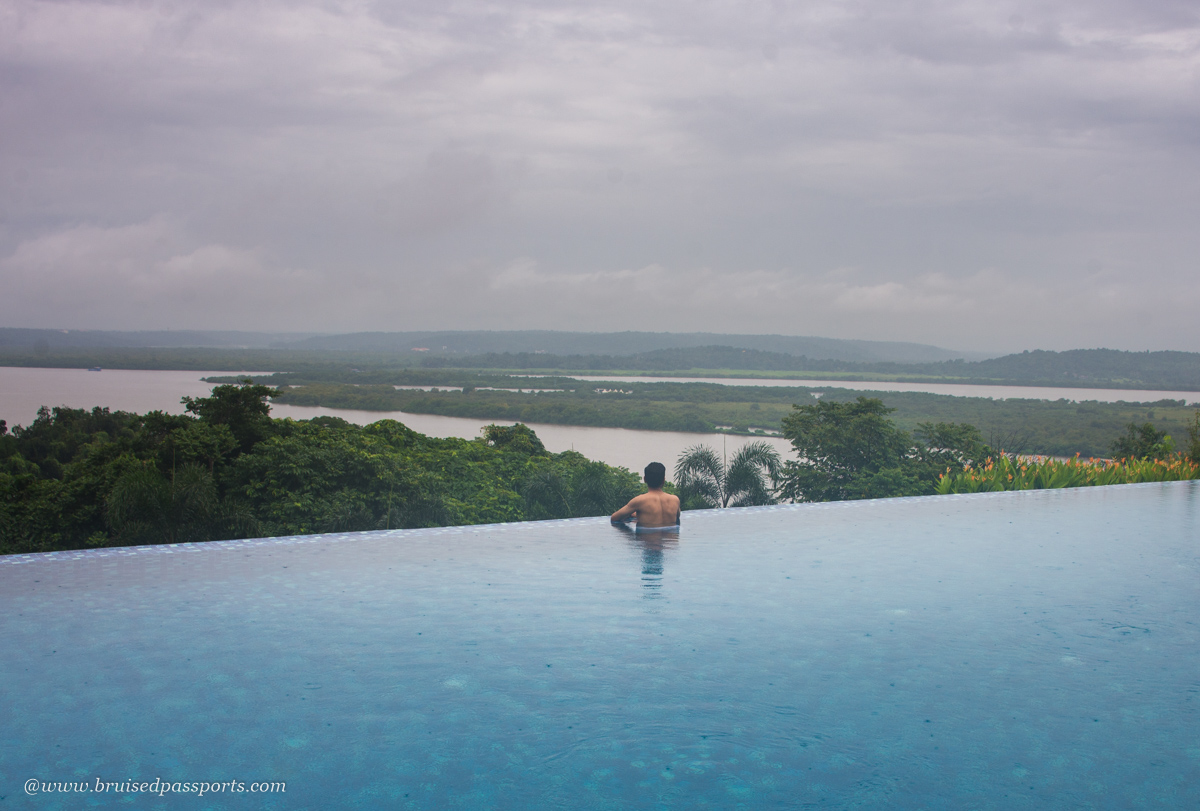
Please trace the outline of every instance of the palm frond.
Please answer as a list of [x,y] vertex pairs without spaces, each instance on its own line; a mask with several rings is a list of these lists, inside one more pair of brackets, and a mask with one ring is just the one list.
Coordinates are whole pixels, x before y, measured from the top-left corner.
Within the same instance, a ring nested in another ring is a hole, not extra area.
[[698,445],[687,448],[678,458],[675,468],[675,483],[684,502],[697,502],[713,508],[725,506],[726,496],[724,464],[714,449],[707,446]]

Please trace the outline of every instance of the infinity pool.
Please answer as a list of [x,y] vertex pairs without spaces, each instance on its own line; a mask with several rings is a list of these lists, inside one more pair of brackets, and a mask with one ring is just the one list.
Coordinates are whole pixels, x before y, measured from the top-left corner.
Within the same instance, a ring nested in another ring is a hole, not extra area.
[[[679,535],[641,538],[598,519],[17,556],[0,560],[0,807],[484,809],[833,808],[969,809],[1200,808],[1200,482],[688,513]],[[26,794],[30,778],[42,781],[279,781],[284,794]]]

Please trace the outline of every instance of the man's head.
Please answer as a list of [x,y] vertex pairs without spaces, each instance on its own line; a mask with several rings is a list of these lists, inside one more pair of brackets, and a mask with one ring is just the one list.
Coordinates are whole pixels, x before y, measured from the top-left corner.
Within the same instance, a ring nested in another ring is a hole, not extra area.
[[657,489],[662,488],[665,482],[666,474],[666,468],[662,463],[656,462],[651,462],[644,470],[644,480],[648,487]]

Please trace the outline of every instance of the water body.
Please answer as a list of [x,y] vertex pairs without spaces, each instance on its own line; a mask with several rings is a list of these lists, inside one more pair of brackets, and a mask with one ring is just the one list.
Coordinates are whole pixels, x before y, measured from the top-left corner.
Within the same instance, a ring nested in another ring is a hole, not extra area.
[[[600,518],[21,555],[0,559],[0,697],[6,733],[0,761],[9,808],[248,809],[252,808],[690,811],[694,809],[1200,809],[1200,753],[1197,742],[1200,481],[686,513],[681,532],[636,536]],[[286,781],[285,794],[141,797],[119,792],[23,797],[47,781],[95,782],[105,781]]]
[[574,375],[574,379],[597,382],[693,382],[740,386],[829,388],[867,391],[919,392],[966,397],[980,397],[1000,400],[1011,399],[1058,400],[1112,402],[1154,402],[1164,399],[1185,400],[1190,404],[1200,404],[1200,392],[1187,391],[987,385],[873,381],[801,380],[766,378],[657,377],[593,375],[584,376]]
[[0,367],[0,419],[6,420],[9,426],[27,425],[34,420],[40,406],[81,408],[90,409],[97,406],[140,413],[158,410],[176,414],[183,413],[182,396],[205,397],[211,393],[212,385],[201,380],[204,376],[233,374],[229,372],[159,370],[108,370],[93,372],[82,369]]

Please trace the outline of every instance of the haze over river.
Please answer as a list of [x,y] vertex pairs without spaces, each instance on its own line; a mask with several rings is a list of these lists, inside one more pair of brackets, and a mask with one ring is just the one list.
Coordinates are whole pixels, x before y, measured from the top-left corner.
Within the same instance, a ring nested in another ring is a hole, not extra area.
[[[207,376],[229,376],[230,372],[122,370],[91,372],[81,369],[57,369],[0,367],[0,416],[10,427],[32,423],[40,405],[85,408],[100,406],[141,413],[157,409],[172,413],[183,413],[182,396],[207,397],[213,386],[200,379]],[[648,461],[659,460],[669,467],[686,447],[702,443],[731,453],[757,437],[552,425],[530,423],[550,452],[574,449],[589,458],[639,471]],[[1184,399],[1191,403],[1200,402],[1200,393],[1188,392],[899,383],[781,380],[777,379],[667,378],[588,376],[577,378],[592,381],[691,381],[743,385],[796,386],[861,390],[920,391],[963,396],[1018,397],[1041,399],[1156,401],[1162,399]],[[272,416],[305,419],[320,415],[334,415],[361,426],[385,418],[395,419],[429,436],[475,438],[488,420],[393,412],[380,412],[273,404]],[[765,438],[785,455],[791,451],[790,445],[780,437]]]

